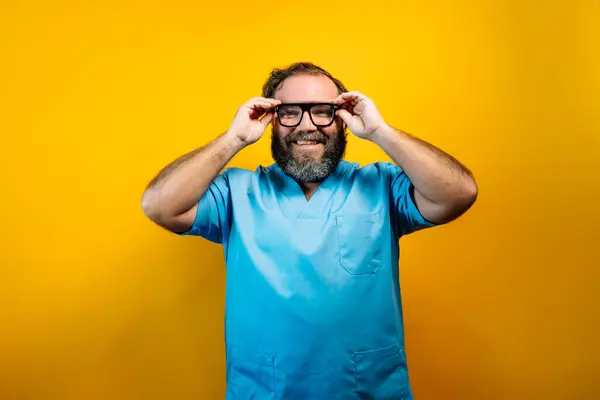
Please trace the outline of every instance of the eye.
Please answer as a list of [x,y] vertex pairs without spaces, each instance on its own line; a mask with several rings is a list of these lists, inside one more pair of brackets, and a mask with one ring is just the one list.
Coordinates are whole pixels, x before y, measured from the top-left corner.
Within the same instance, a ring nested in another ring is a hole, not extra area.
[[280,107],[279,110],[279,116],[282,118],[296,118],[300,115],[302,111],[299,107],[295,106],[289,106],[285,107]]
[[314,107],[312,111],[313,115],[320,116],[329,116],[332,114],[333,108],[334,107],[330,106],[324,105],[326,106],[320,106]]
[[297,116],[298,114],[299,113],[295,110],[284,110],[280,113],[284,116],[289,117]]

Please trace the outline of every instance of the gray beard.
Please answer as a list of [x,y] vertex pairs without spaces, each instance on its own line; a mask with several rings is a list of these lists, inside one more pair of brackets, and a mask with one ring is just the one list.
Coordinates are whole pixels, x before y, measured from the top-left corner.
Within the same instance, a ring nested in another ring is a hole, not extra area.
[[321,182],[332,173],[337,165],[333,159],[324,159],[316,161],[299,161],[292,157],[286,162],[280,165],[280,166],[284,172],[295,180],[299,182],[314,183]]
[[299,132],[286,138],[286,143],[284,144],[278,134],[273,130],[271,145],[272,156],[283,171],[286,174],[298,182],[311,183],[323,182],[335,169],[344,155],[347,141],[344,129],[339,131],[337,136],[327,139],[325,135],[319,132],[317,135],[326,140],[324,156],[320,159],[316,160],[309,156],[304,157],[300,156],[294,156],[289,148],[293,140],[297,140],[316,135],[313,133]]

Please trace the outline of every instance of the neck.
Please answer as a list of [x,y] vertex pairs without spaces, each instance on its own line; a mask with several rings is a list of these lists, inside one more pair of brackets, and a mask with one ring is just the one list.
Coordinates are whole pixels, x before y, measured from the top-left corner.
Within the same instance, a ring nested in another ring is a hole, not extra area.
[[311,200],[310,199],[317,189],[319,185],[319,183],[315,183],[299,182],[299,184],[307,200]]

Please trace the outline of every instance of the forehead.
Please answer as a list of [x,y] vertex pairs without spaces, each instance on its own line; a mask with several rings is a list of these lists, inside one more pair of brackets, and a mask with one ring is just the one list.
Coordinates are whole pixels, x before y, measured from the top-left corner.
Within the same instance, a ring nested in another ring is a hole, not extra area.
[[339,94],[338,89],[334,82],[326,76],[320,75],[297,75],[286,79],[281,86],[276,92],[274,97],[284,103],[303,102],[328,102],[336,98]]

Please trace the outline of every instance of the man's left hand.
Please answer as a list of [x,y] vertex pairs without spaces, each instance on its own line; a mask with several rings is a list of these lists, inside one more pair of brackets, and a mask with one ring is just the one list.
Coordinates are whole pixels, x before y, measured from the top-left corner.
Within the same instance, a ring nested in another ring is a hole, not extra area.
[[353,91],[340,94],[334,102],[342,107],[337,111],[337,115],[345,122],[351,132],[359,138],[370,140],[374,133],[383,130],[387,125],[373,101],[368,97],[357,91]]

